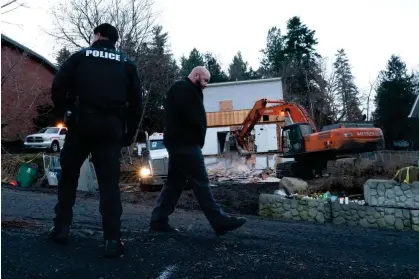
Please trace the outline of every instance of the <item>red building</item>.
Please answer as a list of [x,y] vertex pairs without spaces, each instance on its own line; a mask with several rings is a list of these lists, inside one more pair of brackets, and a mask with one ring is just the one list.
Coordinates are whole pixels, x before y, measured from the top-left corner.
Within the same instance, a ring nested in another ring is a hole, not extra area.
[[50,93],[51,84],[54,76],[58,68],[42,56],[6,36],[1,34],[1,71],[2,75],[1,88],[1,130],[2,134],[1,139],[6,142],[23,139],[30,133],[35,132],[36,128],[32,120],[38,115],[37,108],[40,105],[51,104]]

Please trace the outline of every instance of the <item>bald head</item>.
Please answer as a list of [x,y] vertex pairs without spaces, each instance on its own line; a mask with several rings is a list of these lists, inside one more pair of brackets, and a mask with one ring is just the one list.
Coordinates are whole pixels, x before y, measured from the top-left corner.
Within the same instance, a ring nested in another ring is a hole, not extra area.
[[209,71],[203,66],[197,66],[192,70],[188,77],[192,82],[198,86],[203,89],[207,87],[209,81],[211,76],[210,75]]

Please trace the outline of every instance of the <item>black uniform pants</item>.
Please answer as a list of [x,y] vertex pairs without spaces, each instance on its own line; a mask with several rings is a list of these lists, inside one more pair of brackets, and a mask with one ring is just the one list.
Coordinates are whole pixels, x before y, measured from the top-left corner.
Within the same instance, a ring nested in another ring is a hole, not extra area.
[[[106,138],[100,136],[107,136],[103,134],[90,135],[70,128],[61,153],[60,162],[62,170],[62,175],[58,189],[58,202],[55,207],[56,216],[53,223],[58,227],[71,225],[73,216],[73,207],[75,203],[78,181],[81,166],[90,153],[92,154],[92,160],[94,165],[99,186],[100,198],[100,212],[102,216],[102,223],[104,236],[105,240],[120,239],[120,218],[122,214],[122,207],[120,197],[119,181],[120,171],[120,161],[119,161],[121,149],[119,132],[115,138],[115,134]],[[102,125],[111,124],[115,123],[102,123]]]

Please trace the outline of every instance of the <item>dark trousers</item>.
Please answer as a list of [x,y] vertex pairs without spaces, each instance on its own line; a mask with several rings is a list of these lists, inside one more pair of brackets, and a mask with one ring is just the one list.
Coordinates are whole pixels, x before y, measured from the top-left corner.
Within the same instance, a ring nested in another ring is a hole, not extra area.
[[199,203],[202,210],[213,228],[215,228],[227,220],[226,215],[214,199],[209,186],[209,181],[202,152],[199,146],[194,147],[168,148],[169,155],[168,178],[157,200],[157,204],[152,213],[151,221],[168,222],[169,215],[172,214],[185,186],[191,187]]
[[120,172],[120,162],[119,160],[121,152],[120,137],[121,132],[114,134],[105,138],[102,137],[107,135],[98,133],[95,137],[88,133],[83,133],[70,127],[61,153],[60,162],[62,170],[62,176],[58,188],[58,202],[55,207],[56,216],[53,223],[58,227],[71,225],[73,216],[73,212],[72,208],[75,204],[76,192],[78,185],[78,179],[80,175],[80,169],[83,163],[90,153],[92,154],[92,160],[94,165],[99,186],[100,200],[100,212],[102,216],[102,222],[104,238],[108,240],[116,239],[120,239],[120,218],[122,214],[122,206],[120,198],[119,180]]

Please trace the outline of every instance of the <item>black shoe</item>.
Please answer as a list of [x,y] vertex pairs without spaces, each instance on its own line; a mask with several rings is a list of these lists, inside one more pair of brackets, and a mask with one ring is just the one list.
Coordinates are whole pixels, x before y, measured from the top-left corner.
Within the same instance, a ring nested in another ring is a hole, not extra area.
[[55,242],[61,244],[65,244],[68,242],[70,235],[70,227],[68,226],[59,227],[53,226],[49,232],[49,239],[50,239]]
[[104,257],[114,258],[117,257],[123,257],[124,253],[124,243],[120,240],[106,240],[105,243]]
[[244,225],[246,222],[248,220],[242,217],[229,217],[227,222],[224,224],[220,226],[214,228],[214,230],[217,236],[221,236],[224,235],[229,232],[237,229]]
[[174,233],[178,233],[179,231],[179,230],[172,227],[171,225],[166,222],[156,221],[151,221],[150,224],[150,230],[154,232]]

